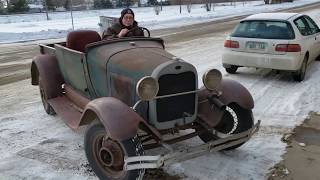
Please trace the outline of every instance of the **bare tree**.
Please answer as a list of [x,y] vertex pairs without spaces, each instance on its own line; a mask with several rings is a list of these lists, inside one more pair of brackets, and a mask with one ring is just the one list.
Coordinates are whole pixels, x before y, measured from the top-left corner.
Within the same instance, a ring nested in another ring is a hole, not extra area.
[[188,13],[191,13],[192,1],[193,0],[188,0],[187,9]]
[[206,11],[211,11],[212,5],[212,1],[210,0],[206,0],[205,3]]

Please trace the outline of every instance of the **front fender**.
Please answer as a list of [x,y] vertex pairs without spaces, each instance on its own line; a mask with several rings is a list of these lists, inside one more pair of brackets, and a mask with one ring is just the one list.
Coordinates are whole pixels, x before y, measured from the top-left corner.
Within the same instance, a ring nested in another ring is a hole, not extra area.
[[40,55],[34,57],[31,66],[31,84],[34,85],[38,85],[39,83],[39,76],[41,79],[41,83],[49,99],[50,98],[56,97],[62,94],[62,91],[61,86],[64,82],[63,78],[61,75],[58,63],[56,57],[51,55]]
[[[236,103],[237,104],[241,107],[245,109],[251,110],[254,106],[254,102],[252,97],[248,90],[243,86],[239,83],[233,80],[223,79],[219,88],[218,88],[222,93],[218,98],[223,104],[227,105],[232,103]],[[210,95],[210,93],[207,89],[203,88],[201,88],[201,89],[198,93],[198,98],[199,102],[198,107],[198,117],[199,117],[212,127],[214,127],[219,123],[222,118],[224,111],[218,108],[212,106],[207,99]]]
[[88,124],[94,120],[99,119],[104,126],[109,137],[115,140],[122,141],[130,138],[136,136],[138,129],[141,124],[148,129],[151,134],[157,136],[160,140],[160,134],[146,123],[141,117],[128,106],[119,100],[115,98],[111,97],[102,97],[89,102],[86,106],[84,112],[81,117],[80,126],[83,125]]
[[222,91],[222,95],[218,98],[225,104],[236,103],[243,108],[246,109],[250,110],[254,108],[254,102],[253,98],[248,90],[242,85],[236,81],[228,79],[224,79],[221,84],[220,89]]

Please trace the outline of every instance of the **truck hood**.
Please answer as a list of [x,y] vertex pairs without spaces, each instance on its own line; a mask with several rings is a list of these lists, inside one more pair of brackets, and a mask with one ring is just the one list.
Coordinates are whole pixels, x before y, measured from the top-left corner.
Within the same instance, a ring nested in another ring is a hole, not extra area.
[[[164,50],[163,40],[155,38],[131,38],[131,39],[107,41],[103,41],[96,44],[91,44],[87,49],[86,63],[88,68],[88,72],[91,78],[91,82],[95,89],[96,97],[106,96],[110,96],[118,98],[130,104],[136,100],[132,97],[135,93],[135,85],[143,76],[151,76],[154,70],[159,66],[167,62],[174,61],[174,56]],[[131,97],[127,97],[129,93]]]

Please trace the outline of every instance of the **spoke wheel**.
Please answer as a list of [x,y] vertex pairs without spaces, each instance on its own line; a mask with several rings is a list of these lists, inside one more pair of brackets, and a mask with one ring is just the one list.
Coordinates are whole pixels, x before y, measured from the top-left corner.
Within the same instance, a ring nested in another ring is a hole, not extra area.
[[[220,122],[214,129],[219,132],[225,134],[235,134],[243,132],[253,127],[253,122],[252,111],[241,108],[239,105],[235,104],[232,104],[228,105]],[[199,134],[199,137],[202,141],[207,142],[214,140],[220,139],[221,138],[211,132],[207,131],[202,132],[204,133]],[[234,149],[240,147],[243,143],[228,148],[224,150],[229,150]],[[198,129],[202,131],[204,130],[202,129]]]
[[138,170],[127,171],[123,168],[125,156],[136,156],[143,155],[143,151],[142,146],[140,142],[137,137],[131,138],[125,141],[119,142],[108,137],[104,127],[101,123],[95,122],[88,127],[85,136],[85,140],[84,142],[86,155],[90,165],[97,176],[101,179],[114,180],[118,180],[122,179],[127,180],[134,179],[142,177],[144,173],[144,169]]

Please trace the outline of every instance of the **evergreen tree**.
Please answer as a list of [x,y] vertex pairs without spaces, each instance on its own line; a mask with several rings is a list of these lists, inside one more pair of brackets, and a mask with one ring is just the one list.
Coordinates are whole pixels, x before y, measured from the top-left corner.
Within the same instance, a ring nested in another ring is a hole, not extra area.
[[4,4],[1,0],[0,3],[0,14],[4,14],[5,10],[4,8]]
[[94,0],[94,6],[93,4],[94,9],[101,9],[102,7],[102,5],[101,0]]
[[113,6],[110,0],[103,0],[103,7],[106,8],[113,8]]
[[147,2],[149,6],[156,5],[158,5],[158,1],[156,0],[148,0]]
[[25,12],[29,10],[28,2],[25,0],[10,0],[12,1],[7,1],[8,3],[7,8],[9,13],[10,12]]
[[53,0],[43,0],[42,2],[44,7],[47,6],[48,10],[55,10],[55,2],[54,4]]
[[94,0],[94,8],[97,9],[112,8],[113,6],[110,0]]
[[118,0],[116,6],[117,7],[129,7],[133,5],[134,4],[134,0]]
[[70,10],[70,0],[66,0],[64,6],[64,7],[66,10]]

